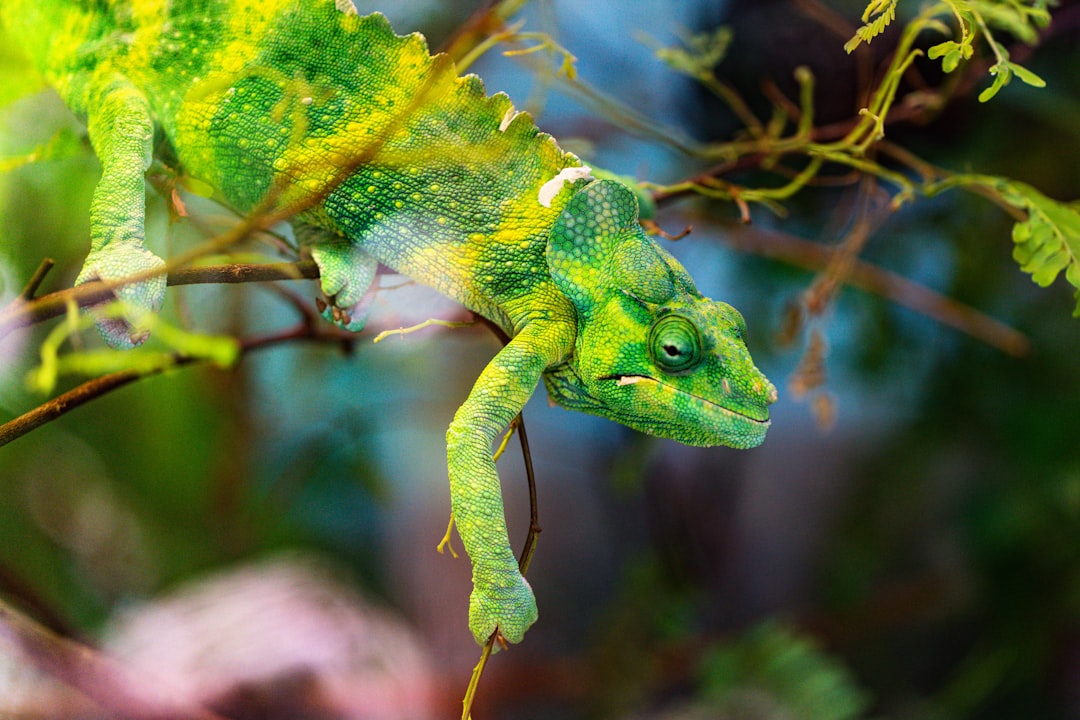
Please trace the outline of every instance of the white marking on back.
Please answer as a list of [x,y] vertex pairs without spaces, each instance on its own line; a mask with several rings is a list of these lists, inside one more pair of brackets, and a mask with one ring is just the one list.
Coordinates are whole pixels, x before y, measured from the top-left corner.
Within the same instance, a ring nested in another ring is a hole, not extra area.
[[573,182],[579,179],[592,179],[590,167],[585,166],[564,168],[556,176],[542,185],[538,194],[538,201],[543,207],[550,208],[552,202],[562,189],[564,184],[568,182]]
[[500,123],[499,131],[504,133],[511,123],[520,113],[520,111],[518,111],[511,106],[504,115]]

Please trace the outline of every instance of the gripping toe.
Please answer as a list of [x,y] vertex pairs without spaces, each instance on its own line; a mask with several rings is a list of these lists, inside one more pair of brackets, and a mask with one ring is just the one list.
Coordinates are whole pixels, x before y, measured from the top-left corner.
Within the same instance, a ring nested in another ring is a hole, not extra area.
[[320,285],[326,299],[320,302],[318,308],[322,317],[344,329],[354,332],[362,330],[365,324],[367,311],[374,293],[374,280],[378,265],[377,261],[354,244],[347,241],[332,241],[311,246],[312,257],[320,268]]

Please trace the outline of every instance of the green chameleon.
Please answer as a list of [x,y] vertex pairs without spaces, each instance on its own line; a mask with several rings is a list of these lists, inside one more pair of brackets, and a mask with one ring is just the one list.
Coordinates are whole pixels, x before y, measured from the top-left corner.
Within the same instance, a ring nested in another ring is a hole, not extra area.
[[[492,445],[522,408],[541,378],[555,403],[610,418],[635,429],[695,446],[757,447],[765,438],[776,389],[756,368],[745,346],[745,323],[735,308],[703,297],[680,264],[641,230],[635,193],[617,181],[598,179],[500,94],[488,98],[477,76],[458,77],[450,58],[430,55],[422,35],[396,36],[382,15],[361,16],[344,0],[6,0],[2,20],[71,109],[84,120],[103,171],[91,204],[91,248],[78,282],[96,278],[112,280],[164,266],[144,245],[145,172],[150,164],[156,126],[163,130],[187,174],[210,184],[224,200],[247,211],[286,210],[320,268],[326,318],[352,331],[363,328],[363,302],[380,263],[434,288],[499,326],[512,340],[487,364],[446,433],[453,518],[474,567],[468,626],[479,643],[495,632],[516,643],[537,617],[536,602],[509,545]],[[123,286],[116,294],[132,308],[160,310],[165,280],[160,276]],[[140,343],[131,317],[98,321],[104,336],[115,347]]]

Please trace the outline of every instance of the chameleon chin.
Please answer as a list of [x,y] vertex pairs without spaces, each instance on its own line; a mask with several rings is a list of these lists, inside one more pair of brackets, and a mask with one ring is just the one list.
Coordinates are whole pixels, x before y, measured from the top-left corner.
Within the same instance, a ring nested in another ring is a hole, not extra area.
[[[448,427],[447,446],[453,517],[474,569],[468,625],[481,644],[497,629],[508,642],[518,642],[537,616],[536,602],[509,546],[492,445],[543,379],[552,399],[568,408],[601,415],[642,431],[693,445],[758,446],[764,439],[776,390],[756,368],[747,350],[743,318],[731,306],[702,297],[681,265],[640,229],[636,195],[620,182],[597,178],[500,94],[488,97],[476,76],[458,77],[449,58],[430,55],[422,35],[397,36],[383,16],[341,11],[332,0],[135,0],[95,3],[60,0],[6,0],[2,20],[75,114],[85,122],[103,172],[91,205],[91,248],[78,281],[119,279],[164,265],[144,244],[145,173],[152,157],[155,128],[163,130],[187,174],[214,188],[220,199],[246,211],[288,214],[320,268],[324,318],[352,331],[363,329],[362,301],[380,263],[430,286],[500,326],[513,339],[489,362]],[[129,318],[98,323],[105,340],[115,347],[132,347],[144,339],[132,330],[139,313],[159,311],[166,287],[161,275],[125,286],[118,293],[131,309]]]

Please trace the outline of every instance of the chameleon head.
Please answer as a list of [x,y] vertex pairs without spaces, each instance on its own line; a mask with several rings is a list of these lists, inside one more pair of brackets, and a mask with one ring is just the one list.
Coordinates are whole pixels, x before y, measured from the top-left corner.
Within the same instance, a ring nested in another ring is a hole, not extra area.
[[547,251],[548,264],[557,287],[573,302],[579,319],[574,353],[567,361],[547,371],[544,377],[550,397],[565,407],[601,415],[644,432],[698,446],[757,447],[764,439],[770,422],[767,406],[777,399],[776,389],[755,366],[745,345],[746,328],[742,316],[729,305],[702,297],[683,267],[642,231],[637,221],[637,200],[630,190],[617,182],[601,180],[588,184],[569,201],[552,230]]

